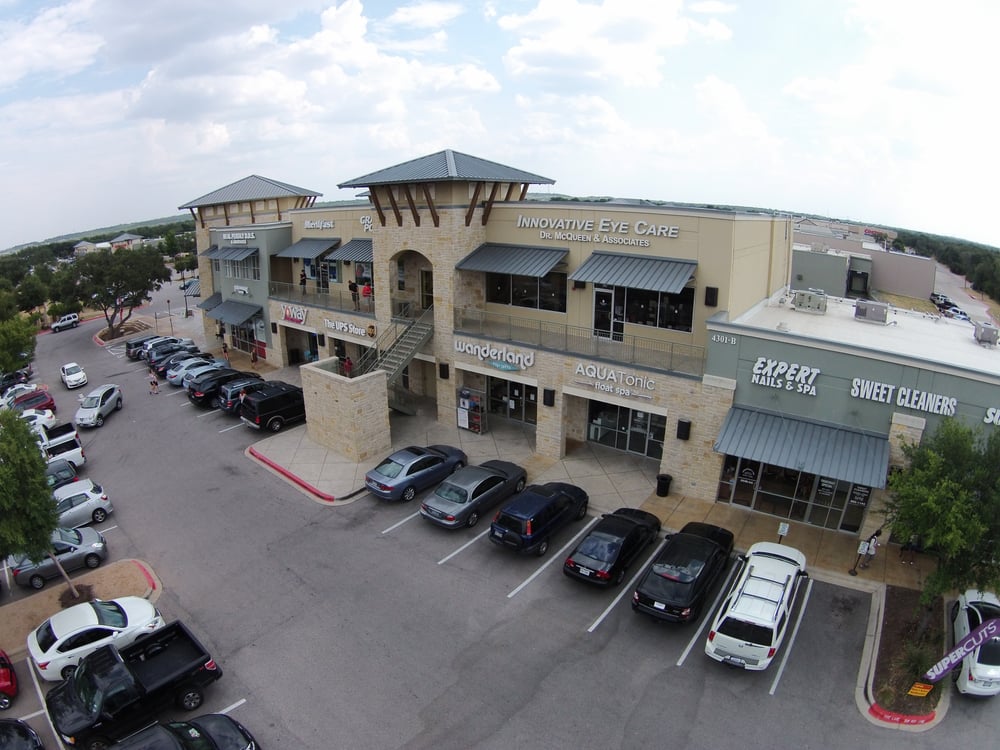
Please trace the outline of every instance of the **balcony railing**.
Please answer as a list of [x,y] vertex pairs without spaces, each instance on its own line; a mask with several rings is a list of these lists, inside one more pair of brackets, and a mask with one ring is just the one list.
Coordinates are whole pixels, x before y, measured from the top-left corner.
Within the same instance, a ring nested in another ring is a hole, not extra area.
[[269,297],[278,300],[298,303],[326,309],[365,313],[372,313],[374,308],[368,309],[364,301],[360,301],[361,311],[355,311],[353,301],[349,292],[317,288],[315,282],[310,280],[306,286],[306,291],[302,292],[299,284],[273,281],[269,282],[268,289]]
[[607,336],[597,335],[593,328],[566,325],[470,309],[455,309],[454,331],[473,336],[484,336],[491,339],[513,342],[557,352],[568,352],[592,358],[647,367],[652,369],[701,377],[704,373],[705,347],[675,343],[618,333]]

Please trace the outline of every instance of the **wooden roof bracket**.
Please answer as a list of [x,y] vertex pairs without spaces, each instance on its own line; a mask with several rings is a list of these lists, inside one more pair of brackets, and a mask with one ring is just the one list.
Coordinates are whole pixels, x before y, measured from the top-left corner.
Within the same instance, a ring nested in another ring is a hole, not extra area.
[[500,183],[494,182],[491,189],[489,199],[488,199],[484,208],[481,221],[484,226],[486,225],[498,192],[500,188]]
[[225,225],[230,227],[230,220],[228,208],[228,204],[223,204],[223,208],[225,219]]
[[387,186],[387,195],[398,227],[402,227],[402,218],[400,210],[391,186]]
[[525,182],[522,186],[521,192],[519,200],[524,201],[528,192],[529,184]]
[[194,207],[190,207],[189,210],[192,216],[192,218],[196,223],[200,223],[201,228],[205,228],[206,224],[201,210],[199,210],[196,215]]
[[420,215],[416,207],[409,184],[406,184],[402,186],[404,194],[414,222],[415,227],[420,227]]
[[386,216],[379,200],[376,189],[373,187],[369,189],[369,198],[376,210],[379,218],[380,225],[384,227],[386,224]]
[[466,214],[465,221],[465,226],[471,226],[471,221],[483,187],[483,182],[477,182],[474,193],[472,197]]
[[420,186],[424,196],[427,205],[431,214],[434,226],[439,228],[440,224],[440,220],[439,215],[435,206],[427,183],[421,183]]
[[506,193],[504,199],[505,202],[510,202],[513,196],[515,188],[515,183],[512,182],[508,184]]

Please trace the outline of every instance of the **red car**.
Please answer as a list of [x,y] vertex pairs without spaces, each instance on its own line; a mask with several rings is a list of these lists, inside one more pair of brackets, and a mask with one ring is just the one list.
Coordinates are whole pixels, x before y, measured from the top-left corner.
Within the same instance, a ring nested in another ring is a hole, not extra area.
[[10,407],[20,413],[28,409],[37,409],[41,410],[48,409],[54,412],[56,411],[56,405],[52,395],[48,390],[39,389],[19,396]]
[[0,710],[6,710],[12,705],[13,699],[18,695],[18,687],[17,678],[12,664],[6,653],[0,649]]

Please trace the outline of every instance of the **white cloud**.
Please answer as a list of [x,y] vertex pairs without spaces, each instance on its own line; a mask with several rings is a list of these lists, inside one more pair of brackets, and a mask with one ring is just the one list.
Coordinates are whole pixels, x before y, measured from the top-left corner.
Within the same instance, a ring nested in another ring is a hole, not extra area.
[[396,9],[387,19],[387,23],[422,28],[436,29],[454,20],[466,11],[460,3],[432,2],[423,2],[404,6]]

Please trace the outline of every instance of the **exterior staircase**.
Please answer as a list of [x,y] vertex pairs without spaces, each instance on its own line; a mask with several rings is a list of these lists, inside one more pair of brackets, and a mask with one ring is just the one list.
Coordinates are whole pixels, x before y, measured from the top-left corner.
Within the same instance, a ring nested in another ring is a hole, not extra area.
[[[380,369],[387,372],[387,384],[391,393],[399,389],[393,388],[405,369],[428,340],[432,338],[434,332],[433,317],[433,308],[428,308],[418,320],[393,319],[393,326],[377,338],[376,345],[366,353],[356,367],[357,375]],[[403,411],[407,410],[401,401],[398,406],[390,400],[390,407]]]

